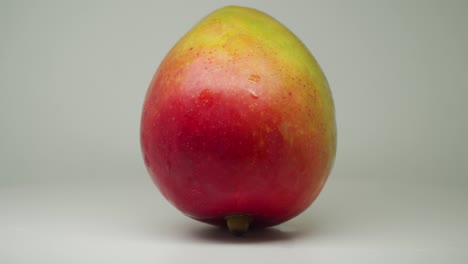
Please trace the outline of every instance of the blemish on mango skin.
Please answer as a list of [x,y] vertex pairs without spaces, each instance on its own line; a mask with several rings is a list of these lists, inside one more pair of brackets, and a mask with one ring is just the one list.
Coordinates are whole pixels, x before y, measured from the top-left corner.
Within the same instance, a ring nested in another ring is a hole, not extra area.
[[209,107],[213,105],[214,97],[213,93],[208,89],[203,89],[200,93],[198,97],[199,101],[200,104],[205,107]]
[[248,89],[248,91],[253,99],[258,99],[259,97],[257,93],[252,89]]
[[255,83],[255,84],[259,82],[261,78],[260,77],[259,75],[255,74],[251,74],[248,79],[250,82]]

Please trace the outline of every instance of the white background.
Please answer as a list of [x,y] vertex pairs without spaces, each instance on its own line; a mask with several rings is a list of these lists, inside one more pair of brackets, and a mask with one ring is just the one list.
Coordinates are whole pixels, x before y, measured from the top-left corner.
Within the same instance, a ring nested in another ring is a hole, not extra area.
[[[341,263],[345,262],[374,263],[467,263],[466,244],[468,235],[468,150],[467,85],[468,63],[468,1],[259,1],[168,1],[0,1],[0,262],[5,263],[229,263],[250,262],[273,263]],[[319,61],[329,81],[334,96],[338,129],[338,151],[335,167],[321,195],[307,211],[296,218],[275,228],[250,233],[242,238],[235,238],[223,231],[188,219],[166,202],[151,181],[144,167],[139,146],[139,119],[146,89],[159,63],[174,43],[198,21],[213,10],[229,4],[255,7],[272,15],[298,35]]]

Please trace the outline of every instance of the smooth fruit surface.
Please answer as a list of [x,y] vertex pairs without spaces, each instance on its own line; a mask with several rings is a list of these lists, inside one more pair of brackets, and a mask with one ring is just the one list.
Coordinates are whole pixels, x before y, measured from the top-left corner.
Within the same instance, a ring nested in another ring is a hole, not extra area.
[[172,204],[189,217],[208,223],[224,225],[228,216],[246,215],[253,226],[271,226],[288,220],[305,210],[319,194],[332,168],[336,150],[336,131],[333,102],[327,81],[315,59],[298,38],[285,27],[271,17],[254,9],[230,6],[214,11],[195,26],[172,48],[160,65],[150,85],[145,99],[141,121],[141,145],[146,166],[152,178],[162,193]]

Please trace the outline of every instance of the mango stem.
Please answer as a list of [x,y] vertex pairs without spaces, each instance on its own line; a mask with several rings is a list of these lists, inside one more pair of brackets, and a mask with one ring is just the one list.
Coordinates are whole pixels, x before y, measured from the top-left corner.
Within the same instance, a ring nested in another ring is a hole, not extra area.
[[225,217],[229,231],[234,235],[236,236],[240,236],[247,232],[248,231],[251,220],[250,216],[239,214],[235,214],[237,215],[232,215]]

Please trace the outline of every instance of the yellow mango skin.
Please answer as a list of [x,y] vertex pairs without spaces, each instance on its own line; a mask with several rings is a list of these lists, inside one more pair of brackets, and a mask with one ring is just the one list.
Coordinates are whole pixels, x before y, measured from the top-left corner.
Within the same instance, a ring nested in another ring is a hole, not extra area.
[[[245,7],[229,6],[215,11],[203,19],[180,40],[175,45],[162,62],[149,87],[143,110],[141,132],[142,146],[146,164],[152,177],[167,199],[188,216],[207,222],[214,223],[230,214],[244,213],[255,217],[260,226],[274,225],[292,218],[307,208],[320,192],[333,166],[336,150],[336,131],[334,107],[328,83],[319,65],[303,43],[289,30],[273,18],[257,10]],[[193,164],[203,163],[203,159],[196,162],[191,158],[202,152],[186,154],[193,148],[181,150],[177,145],[180,140],[169,135],[188,133],[181,124],[172,126],[169,116],[183,116],[194,111],[210,118],[199,122],[206,122],[195,129],[204,131],[205,140],[222,142],[223,133],[218,134],[207,128],[233,121],[242,133],[250,133],[240,138],[253,143],[245,150],[229,149],[234,153],[243,153],[242,157],[232,154],[230,159],[237,164],[232,168],[216,155],[206,150],[202,153],[212,164],[205,166],[200,165],[178,170],[174,168],[174,164],[182,164],[181,159],[171,160],[171,168],[164,167],[169,157],[159,153],[166,151],[161,141],[169,144]],[[236,119],[220,119],[207,108],[217,107],[217,102],[236,113]],[[200,182],[220,181],[217,186],[207,184],[206,188],[193,181],[194,175],[199,175]],[[270,165],[270,175],[265,175],[263,181],[256,180],[255,187],[248,180],[262,177],[262,171]],[[268,190],[274,190],[280,199],[272,205],[268,202],[279,198],[267,195]],[[162,127],[170,127],[165,137],[160,136]],[[269,162],[274,159],[278,162],[283,160],[281,167]],[[268,142],[273,142],[272,137],[279,147],[268,146]],[[191,181],[186,183],[183,175],[190,175]],[[185,193],[185,189],[197,189],[192,193]],[[217,173],[203,169],[210,166]],[[232,189],[221,185],[236,186]]]

